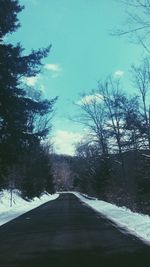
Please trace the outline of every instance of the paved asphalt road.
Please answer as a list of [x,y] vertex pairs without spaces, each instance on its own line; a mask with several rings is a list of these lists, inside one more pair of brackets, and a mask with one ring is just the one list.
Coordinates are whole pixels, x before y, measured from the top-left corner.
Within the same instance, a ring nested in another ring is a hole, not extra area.
[[102,267],[106,266],[125,267],[135,266],[146,267],[150,267],[150,247],[145,245],[141,241],[130,235],[123,233],[114,226],[110,222],[88,207],[81,203],[79,199],[72,194],[61,194],[59,198],[53,201],[47,203],[39,207],[0,227],[0,267],[59,267]]

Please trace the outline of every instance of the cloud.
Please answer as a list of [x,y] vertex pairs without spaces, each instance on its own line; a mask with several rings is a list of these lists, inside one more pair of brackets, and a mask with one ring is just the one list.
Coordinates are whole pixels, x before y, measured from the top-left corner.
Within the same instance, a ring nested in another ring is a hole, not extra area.
[[121,70],[117,70],[114,72],[114,76],[118,77],[122,77],[124,75],[124,71]]
[[45,87],[43,84],[41,84],[39,89],[40,89],[41,92],[44,93],[46,92]]
[[45,64],[44,68],[55,73],[60,73],[62,70],[59,64]]
[[53,79],[58,77],[59,75],[59,73],[53,73],[51,76]]
[[59,154],[63,154],[74,155],[75,151],[74,146],[75,143],[81,141],[81,140],[83,137],[83,135],[81,133],[61,130],[58,130],[53,138],[55,152]]
[[23,80],[24,83],[29,86],[35,86],[35,85],[40,78],[40,75],[36,75],[38,76],[28,77],[24,77]]
[[77,103],[78,105],[89,104],[91,103],[91,105],[93,101],[94,102],[100,103],[103,99],[102,95],[97,93],[92,95],[87,95],[81,98]]

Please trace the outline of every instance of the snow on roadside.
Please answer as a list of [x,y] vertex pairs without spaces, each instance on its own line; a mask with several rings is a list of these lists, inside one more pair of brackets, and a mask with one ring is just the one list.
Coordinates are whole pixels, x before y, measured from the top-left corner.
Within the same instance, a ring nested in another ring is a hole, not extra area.
[[14,189],[13,196],[13,203],[11,208],[10,205],[10,193],[8,190],[4,190],[0,192],[0,225],[2,225],[13,219],[45,203],[49,201],[54,200],[59,196],[59,194],[55,194],[51,195],[47,193],[43,194],[40,198],[35,197],[33,200],[29,201],[22,199],[19,193],[19,191],[15,190]]
[[131,234],[136,236],[145,242],[149,245],[150,245],[150,216],[133,212],[129,209],[125,207],[119,207],[113,204],[103,201],[95,199],[94,200],[89,198],[84,197],[84,196],[77,192],[72,192],[72,193],[85,203],[95,210],[103,215],[128,232],[132,233]]

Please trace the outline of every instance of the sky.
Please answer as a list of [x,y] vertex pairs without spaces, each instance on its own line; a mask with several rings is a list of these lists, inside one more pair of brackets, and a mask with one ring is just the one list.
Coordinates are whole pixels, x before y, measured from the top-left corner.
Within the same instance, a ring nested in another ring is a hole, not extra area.
[[110,74],[121,78],[126,90],[130,92],[131,88],[129,81],[131,64],[136,64],[141,56],[141,48],[137,45],[130,42],[128,38],[121,38],[116,36],[112,36],[111,32],[115,29],[123,25],[126,17],[124,7],[119,0],[19,0],[20,4],[26,7],[19,15],[21,26],[17,31],[8,37],[8,41],[12,43],[20,42],[25,49],[25,53],[29,53],[33,49],[47,47],[50,43],[52,46],[50,53],[44,60],[42,73],[36,77],[26,79],[26,83],[31,86],[40,89],[43,93],[44,97],[48,98],[59,97],[55,107],[55,115],[53,119],[53,129],[51,133],[55,152],[59,153],[72,155],[74,152],[74,144],[82,139],[84,134],[84,127],[72,121],[69,117],[74,117],[78,112],[77,107],[73,104],[79,101],[83,93],[89,96],[91,90],[97,88],[97,81],[105,78]]

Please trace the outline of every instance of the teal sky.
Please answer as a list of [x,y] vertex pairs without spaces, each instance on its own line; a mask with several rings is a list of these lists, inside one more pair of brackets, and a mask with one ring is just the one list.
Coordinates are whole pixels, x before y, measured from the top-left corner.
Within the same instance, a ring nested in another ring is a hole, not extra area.
[[81,93],[89,94],[90,90],[96,89],[98,79],[103,79],[109,74],[113,75],[116,73],[121,75],[126,90],[131,90],[129,83],[129,70],[132,63],[137,63],[142,53],[140,47],[134,44],[131,44],[127,38],[122,38],[114,37],[110,35],[111,30],[120,26],[125,20],[125,16],[124,7],[116,0],[20,0],[21,4],[25,5],[25,9],[20,13],[19,17],[22,27],[7,40],[14,43],[20,42],[28,53],[32,48],[37,49],[52,44],[52,48],[50,54],[44,61],[45,66],[41,75],[35,79],[30,79],[26,82],[43,90],[46,97],[50,97],[59,96],[56,106],[56,114],[53,120],[53,133],[56,144],[55,148],[57,152],[66,153],[73,153],[72,143],[80,139],[82,132],[82,127],[68,120],[68,116],[76,114],[76,108],[72,103],[78,101]]

